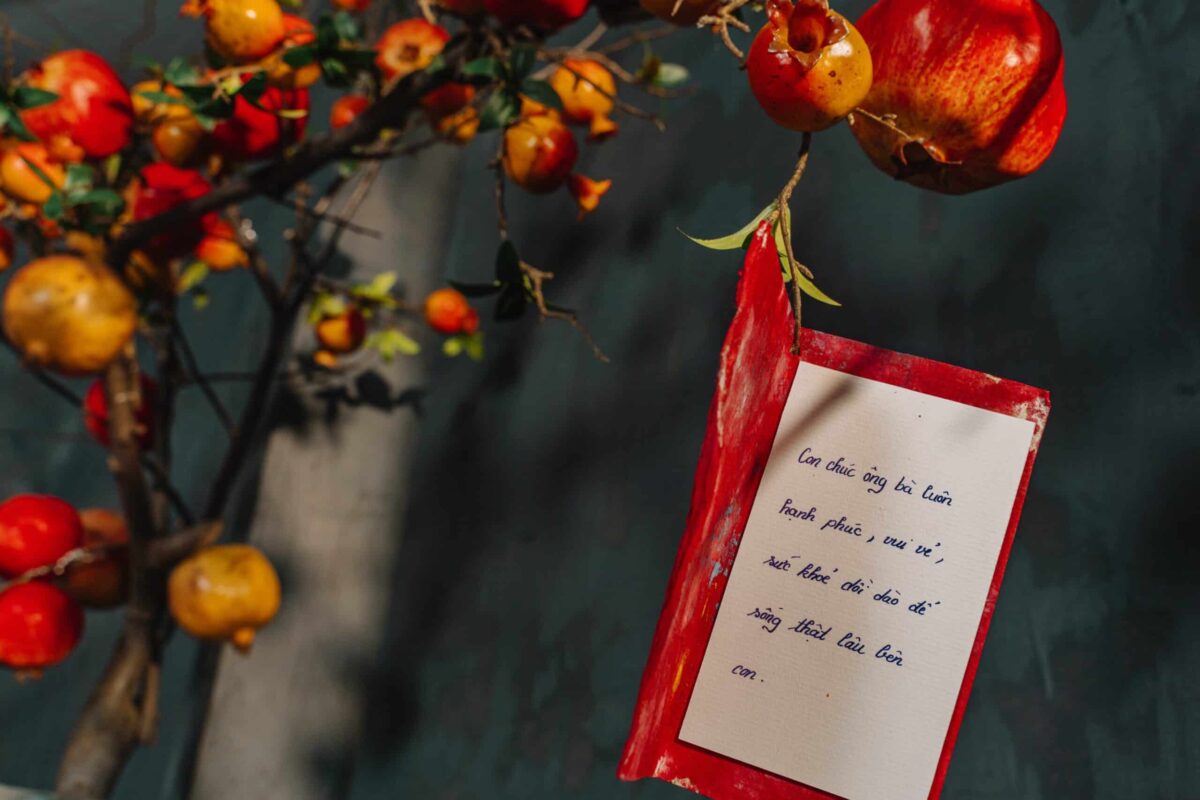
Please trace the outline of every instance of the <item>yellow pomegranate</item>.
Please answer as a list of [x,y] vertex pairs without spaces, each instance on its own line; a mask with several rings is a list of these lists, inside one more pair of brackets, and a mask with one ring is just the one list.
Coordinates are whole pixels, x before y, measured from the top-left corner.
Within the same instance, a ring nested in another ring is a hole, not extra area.
[[589,125],[589,137],[597,140],[617,133],[618,126],[611,118],[616,92],[616,85],[612,73],[600,63],[592,60],[567,59],[550,78],[550,84],[563,102],[563,111],[568,120],[574,123]]
[[38,205],[44,204],[53,194],[53,186],[61,189],[65,181],[65,170],[62,164],[52,159],[45,146],[39,142],[22,142],[18,143],[5,143],[0,158],[0,187],[9,198],[20,202]]
[[158,80],[147,80],[135,84],[131,89],[131,99],[136,121],[141,125],[150,126],[169,120],[186,120],[192,118],[192,113],[187,106],[181,103],[171,103],[163,101],[157,101],[145,96],[148,93],[159,93],[174,97],[183,98],[182,92],[175,87]]
[[286,33],[282,10],[277,0],[187,0],[182,9],[184,15],[196,17],[204,16],[207,41],[214,51],[223,58],[234,63],[248,63],[267,56],[283,41]]
[[6,288],[3,298],[3,329],[6,336],[30,365],[52,369],[68,375],[81,375],[99,371],[116,358],[134,334],[138,318],[135,298],[108,269],[73,255],[60,254],[37,259],[18,269]]
[[229,640],[240,651],[247,652],[251,649],[257,630],[270,623],[278,611],[281,600],[281,588],[277,573],[262,552],[249,545],[231,544],[209,547],[188,558],[175,567],[168,580],[168,600],[171,613],[179,626],[196,638],[207,640]]

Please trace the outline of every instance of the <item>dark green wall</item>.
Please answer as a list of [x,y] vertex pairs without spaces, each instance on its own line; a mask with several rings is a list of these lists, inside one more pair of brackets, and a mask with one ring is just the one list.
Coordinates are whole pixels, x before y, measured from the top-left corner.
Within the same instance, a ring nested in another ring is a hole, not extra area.
[[[1183,800],[1200,786],[1200,647],[1195,536],[1200,489],[1197,244],[1198,114],[1200,11],[1180,0],[1051,0],[1065,40],[1070,115],[1059,149],[1040,174],[1011,186],[960,199],[923,194],[875,174],[844,129],[819,136],[795,208],[797,250],[844,309],[806,308],[814,328],[1044,386],[1053,393],[1054,409],[945,796],[954,800]],[[764,121],[726,54],[702,36],[684,34],[661,50],[694,70],[696,96],[668,104],[666,135],[628,118],[618,139],[587,152],[586,170],[617,179],[597,214],[577,226],[566,196],[513,200],[514,236],[525,258],[560,275],[555,287],[582,312],[614,363],[597,364],[568,327],[552,324],[488,330],[490,351],[484,364],[439,364],[424,403],[425,429],[403,563],[398,565],[389,644],[364,685],[372,715],[351,797],[447,800],[686,797],[666,784],[622,785],[613,776],[688,503],[721,338],[731,311],[738,259],[692,247],[674,228],[710,235],[735,229],[768,201],[787,175],[797,141]],[[102,660],[113,625],[104,620],[76,658],[37,686],[0,688],[0,779],[45,785],[67,720]],[[85,502],[108,501],[101,456],[73,439],[0,433],[0,494],[35,487]],[[486,146],[470,151],[448,268],[458,278],[487,275],[494,247]],[[154,797],[176,763],[190,646],[171,650],[172,684],[163,743],[137,759],[122,797]],[[7,389],[0,398],[5,427],[60,432],[72,424],[38,387],[0,360]],[[208,313],[216,364],[219,324],[254,325],[247,285]],[[193,477],[212,455],[202,435],[211,424],[198,404],[190,415],[199,436],[183,456]],[[856,0],[842,5],[854,17],[868,5]]]

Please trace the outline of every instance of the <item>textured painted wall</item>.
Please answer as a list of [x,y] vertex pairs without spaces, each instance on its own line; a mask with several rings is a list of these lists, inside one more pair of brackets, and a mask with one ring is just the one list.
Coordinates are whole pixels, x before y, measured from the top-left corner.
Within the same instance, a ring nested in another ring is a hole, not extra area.
[[[963,199],[925,195],[876,175],[845,130],[818,137],[812,167],[796,198],[797,248],[844,310],[808,306],[808,321],[819,329],[1033,383],[1053,392],[1054,409],[945,796],[957,800],[1176,800],[1193,796],[1200,781],[1200,622],[1195,539],[1200,472],[1198,245],[1197,59],[1200,10],[1180,0],[1048,0],[1063,30],[1071,111],[1061,147],[1041,174],[1013,185]],[[668,106],[668,134],[627,119],[618,140],[587,151],[586,170],[617,181],[598,213],[576,226],[565,196],[513,201],[514,235],[528,261],[559,272],[558,290],[582,311],[615,363],[599,365],[565,325],[491,327],[485,364],[441,363],[424,402],[425,426],[387,642],[364,686],[371,716],[352,791],[353,800],[400,797],[451,800],[687,797],[666,784],[621,785],[613,776],[686,510],[722,335],[731,312],[737,258],[692,248],[674,229],[723,234],[754,214],[785,179],[797,141],[764,121],[725,54],[701,36],[682,36],[661,49],[694,69],[696,96]],[[90,502],[110,501],[100,454],[60,434],[73,424],[39,389],[0,360],[6,391],[0,395],[0,494],[35,487]],[[107,651],[113,624],[94,620],[95,633],[78,657],[35,687],[0,686],[0,779],[45,785],[68,720]],[[470,152],[449,260],[455,278],[488,275],[493,247],[486,151]],[[177,761],[191,647],[171,650],[167,724],[161,746],[137,757],[122,797],[155,797]],[[102,3],[12,3],[29,16],[42,7],[80,7],[94,30],[113,30],[119,17]],[[216,303],[209,335],[259,319],[246,305]],[[191,473],[211,463],[210,447],[200,438],[180,455]],[[215,430],[199,402],[188,416],[203,437]],[[841,4],[854,17],[868,2]]]

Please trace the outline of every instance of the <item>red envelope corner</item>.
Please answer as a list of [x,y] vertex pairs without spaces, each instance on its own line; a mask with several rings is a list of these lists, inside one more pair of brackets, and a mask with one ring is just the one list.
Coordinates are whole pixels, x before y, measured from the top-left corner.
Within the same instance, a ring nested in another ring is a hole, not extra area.
[[[624,780],[658,778],[717,800],[804,800],[836,796],[680,741],[678,736],[725,588],[798,365],[798,358],[788,355],[793,329],[768,222],[762,224],[748,253],[737,291],[737,309],[722,350],[718,381],[694,485],[691,508],[642,682],[631,730],[617,775]],[[929,796],[933,800],[939,797],[977,669],[1050,405],[1047,391],[954,366],[902,354],[805,329],[802,359],[808,363],[1034,422],[1033,439]]]

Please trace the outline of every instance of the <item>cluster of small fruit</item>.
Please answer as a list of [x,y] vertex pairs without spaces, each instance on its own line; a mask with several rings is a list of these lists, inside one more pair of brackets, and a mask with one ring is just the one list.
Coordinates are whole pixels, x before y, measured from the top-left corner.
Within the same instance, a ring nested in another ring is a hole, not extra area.
[[[23,677],[33,677],[65,659],[80,641],[84,627],[84,609],[111,609],[126,603],[130,594],[129,532],[120,514],[100,507],[78,511],[64,500],[52,496],[25,494],[0,502],[0,663]],[[175,621],[192,635],[205,640],[228,640],[244,651],[253,643],[255,631],[270,622],[280,605],[280,583],[274,570],[260,551],[246,545],[217,545],[201,549],[173,567],[167,583],[170,610]]]

